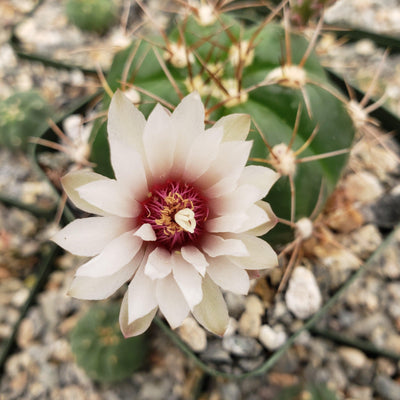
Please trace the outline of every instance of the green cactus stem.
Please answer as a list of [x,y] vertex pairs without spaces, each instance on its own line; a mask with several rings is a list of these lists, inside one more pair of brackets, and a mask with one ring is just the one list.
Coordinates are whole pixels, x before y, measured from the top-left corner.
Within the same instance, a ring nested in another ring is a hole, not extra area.
[[111,302],[97,305],[92,307],[80,320],[72,332],[71,337],[71,344],[73,353],[75,354],[78,365],[83,368],[92,379],[103,382],[119,381],[129,376],[145,364],[147,353],[147,345],[145,336],[143,335],[127,339],[123,337],[120,331],[118,317],[120,304]]

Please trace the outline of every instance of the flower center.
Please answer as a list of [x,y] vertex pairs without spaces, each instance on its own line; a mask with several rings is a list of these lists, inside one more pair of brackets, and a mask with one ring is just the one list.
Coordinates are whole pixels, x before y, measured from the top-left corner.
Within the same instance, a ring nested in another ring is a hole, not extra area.
[[143,224],[148,222],[152,227],[155,233],[157,242],[171,251],[179,248],[185,245],[198,241],[204,230],[204,224],[208,217],[209,211],[206,199],[201,194],[195,187],[185,183],[170,180],[162,184],[153,187],[148,194],[147,199],[142,202],[142,206],[143,210],[138,220]]

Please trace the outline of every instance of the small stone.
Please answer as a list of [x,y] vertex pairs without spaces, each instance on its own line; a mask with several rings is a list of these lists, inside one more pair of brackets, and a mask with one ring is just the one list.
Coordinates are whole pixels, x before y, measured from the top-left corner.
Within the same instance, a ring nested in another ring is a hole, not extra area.
[[219,340],[215,340],[209,342],[205,351],[201,353],[200,358],[205,361],[209,362],[222,363],[231,363],[231,358],[227,350],[225,350],[222,346],[222,342]]
[[234,335],[237,331],[238,327],[238,322],[234,319],[235,318],[229,317],[228,325],[226,330],[224,334],[225,337]]
[[233,317],[237,319],[238,319],[245,309],[246,305],[246,298],[244,295],[240,295],[230,292],[226,292],[224,296],[229,310],[229,314]]
[[220,386],[220,391],[221,395],[220,399],[223,400],[241,400],[242,398],[240,390],[238,384],[234,382],[229,382]]
[[344,183],[346,191],[347,196],[355,201],[359,202],[363,204],[370,203],[383,195],[384,190],[381,184],[376,176],[368,172],[363,171],[354,174],[348,175]]
[[18,308],[22,306],[26,301],[29,295],[29,289],[25,288],[21,288],[23,289],[18,290],[13,296],[11,300],[11,304],[16,307]]
[[256,357],[261,354],[262,350],[262,346],[254,338],[238,336],[232,336],[224,337],[222,341],[223,348],[228,351],[232,354],[241,357]]
[[274,329],[267,325],[263,325],[260,330],[259,337],[260,342],[264,345],[267,349],[272,351],[278,348],[284,344],[287,338],[287,334],[283,331],[278,331]]
[[254,358],[241,358],[238,360],[238,364],[242,370],[247,371],[247,372],[252,371],[261,366],[265,360],[264,356],[262,355]]
[[367,361],[367,358],[365,354],[361,351],[355,348],[347,347],[343,347],[339,348],[339,354],[343,361],[350,366],[357,369],[360,369],[364,367]]
[[365,386],[349,385],[348,390],[348,394],[350,399],[354,399],[354,400],[358,399],[367,400],[372,400],[373,398],[373,390],[371,387]]
[[320,308],[322,300],[321,294],[315,278],[311,271],[303,267],[300,266],[295,268],[291,277],[285,297],[287,307],[297,318],[302,319],[308,318],[316,312]]
[[252,295],[251,295],[247,297],[246,302],[246,311],[250,313],[262,316],[265,312],[265,310],[261,300],[256,296]]
[[386,340],[386,348],[387,348],[398,354],[400,354],[400,335],[394,334],[389,334]]
[[28,372],[26,371],[20,371],[17,375],[13,377],[10,383],[10,387],[12,391],[12,397],[16,399],[22,397],[23,394],[26,388],[28,381]]
[[386,400],[400,400],[400,383],[397,382],[384,375],[378,375],[374,381],[373,385],[377,393],[381,396]]
[[392,376],[395,374],[396,370],[396,366],[394,362],[386,358],[381,357],[377,359],[377,372],[387,376]]
[[379,246],[382,242],[382,236],[378,229],[375,225],[369,224],[353,232],[349,235],[342,238],[342,244],[357,256],[363,259],[367,259]]
[[192,317],[187,317],[183,322],[178,331],[180,337],[196,352],[200,352],[204,351],[207,346],[207,342],[206,333],[198,324]]
[[375,53],[376,49],[375,45],[373,41],[369,39],[364,39],[357,41],[354,47],[355,50],[357,54],[364,56],[369,56]]
[[239,333],[243,336],[247,336],[256,338],[259,334],[261,325],[261,319],[260,315],[246,311],[242,315],[239,321],[239,325],[238,327]]
[[57,362],[69,362],[73,361],[74,357],[71,350],[71,347],[68,341],[64,339],[60,339],[53,342],[50,346],[49,360]]

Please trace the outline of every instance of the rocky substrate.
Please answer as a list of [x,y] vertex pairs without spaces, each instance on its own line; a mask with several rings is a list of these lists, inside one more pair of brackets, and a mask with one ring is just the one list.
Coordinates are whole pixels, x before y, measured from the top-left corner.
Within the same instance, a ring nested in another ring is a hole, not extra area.
[[[396,234],[393,242],[386,250],[348,290],[321,320],[313,332],[304,331],[267,374],[238,381],[208,378],[154,325],[150,331],[151,355],[144,369],[117,384],[104,384],[91,380],[75,361],[69,341],[70,332],[91,304],[67,297],[66,291],[76,268],[84,260],[67,255],[58,258],[46,286],[28,312],[17,332],[16,347],[6,362],[0,382],[0,399],[96,399],[107,400],[128,399],[147,400],[204,398],[238,400],[276,399],[281,388],[304,382],[324,383],[337,393],[338,399],[387,400],[400,399],[400,363],[389,353],[400,354],[400,235]],[[225,293],[231,316],[229,331],[223,339],[209,335],[190,317],[176,333],[190,346],[201,361],[222,372],[239,374],[249,372],[260,366],[316,313],[381,244],[387,232],[400,222],[400,172],[397,146],[390,138],[365,134],[353,149],[348,170],[322,216],[314,224],[312,236],[302,241],[298,260],[287,286],[278,296],[276,290],[288,260],[282,257],[282,265],[256,280],[248,297]],[[10,336],[35,279],[33,274],[41,247],[54,228],[42,219],[20,209],[0,205],[0,348]],[[14,87],[23,90],[38,86],[47,98],[62,106],[63,102],[94,90],[96,84],[78,70],[62,71],[26,61],[20,63],[9,45],[0,35],[0,98],[8,97]],[[45,0],[41,11],[22,24],[17,33],[25,48],[52,55],[49,31],[61,44],[63,33],[71,34],[78,49],[88,46],[96,50],[86,53],[92,67],[98,62],[105,68],[110,63],[110,52],[101,53],[98,46],[118,39],[118,25],[105,37],[99,38],[80,33],[61,18],[59,1]],[[33,171],[25,157],[0,148],[0,189],[2,193],[31,204],[55,204],[54,196],[47,183]],[[329,45],[320,45],[328,64],[334,62],[338,70],[351,61],[350,76],[366,90],[368,86],[360,76],[368,70],[368,80],[374,75],[383,53],[364,43],[338,47]],[[388,57],[388,68],[384,68],[378,89],[385,83],[393,111],[400,112],[400,84],[396,57]],[[23,2],[7,1],[0,8],[7,10],[8,21],[18,22],[37,2],[28,0]],[[80,64],[83,52],[71,52],[70,43],[57,47],[60,61],[67,59]],[[400,8],[394,1],[381,1],[394,17]],[[44,14],[49,21],[57,15],[58,26],[38,24]],[[326,331],[339,334],[331,340],[322,335]],[[376,14],[369,24],[376,26],[380,21]],[[373,351],[364,347],[365,342],[374,345]],[[113,297],[118,302],[121,292]],[[378,7],[371,1],[370,9]],[[387,352],[373,352],[382,348]]]

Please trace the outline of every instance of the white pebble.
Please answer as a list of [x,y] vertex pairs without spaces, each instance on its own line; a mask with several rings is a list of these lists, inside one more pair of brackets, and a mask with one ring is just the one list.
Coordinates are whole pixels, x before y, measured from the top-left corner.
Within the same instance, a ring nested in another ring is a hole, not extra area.
[[258,337],[261,343],[269,350],[274,350],[278,348],[284,344],[287,338],[287,334],[283,331],[279,331],[275,330],[269,326],[267,325],[263,325],[260,329],[259,337]]
[[310,271],[304,267],[299,266],[293,271],[285,297],[286,303],[289,310],[299,319],[306,319],[312,315],[320,308],[322,300],[320,291],[315,278],[311,271]]

